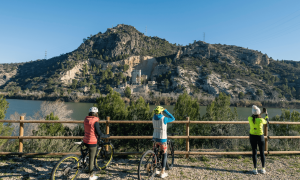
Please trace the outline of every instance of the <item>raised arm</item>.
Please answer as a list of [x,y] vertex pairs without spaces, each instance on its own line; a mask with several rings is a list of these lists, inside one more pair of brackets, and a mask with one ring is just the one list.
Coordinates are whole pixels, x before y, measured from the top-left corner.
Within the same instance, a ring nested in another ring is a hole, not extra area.
[[164,124],[168,124],[167,123],[175,121],[175,120],[174,116],[165,109],[163,112],[169,117],[165,117],[164,120]]

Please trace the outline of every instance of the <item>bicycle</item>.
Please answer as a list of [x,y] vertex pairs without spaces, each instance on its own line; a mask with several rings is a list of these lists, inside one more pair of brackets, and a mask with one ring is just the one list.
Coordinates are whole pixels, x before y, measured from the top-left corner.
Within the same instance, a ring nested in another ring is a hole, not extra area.
[[[138,169],[138,178],[139,180],[150,179],[154,179],[154,178],[156,171],[162,168],[162,162],[163,150],[159,149],[159,147],[154,146],[154,148],[153,150],[149,150],[144,153],[141,158]],[[171,170],[174,164],[174,146],[172,141],[171,140],[167,140],[167,144],[168,148],[167,153],[167,161],[166,168],[169,170]],[[155,140],[151,140],[153,141],[153,145],[155,145]]]
[[[79,145],[81,154],[82,155],[78,156],[75,154],[70,154],[62,157],[58,163],[55,166],[52,171],[51,176],[51,180],[66,179],[75,180],[82,172],[84,170],[88,167],[89,161],[88,153],[88,148],[84,145],[83,141],[79,142],[74,142],[74,144]],[[104,141],[100,139],[97,144],[97,149],[94,161],[94,165],[98,171],[105,169],[112,161],[114,152],[114,148],[112,144],[109,142],[104,142]]]

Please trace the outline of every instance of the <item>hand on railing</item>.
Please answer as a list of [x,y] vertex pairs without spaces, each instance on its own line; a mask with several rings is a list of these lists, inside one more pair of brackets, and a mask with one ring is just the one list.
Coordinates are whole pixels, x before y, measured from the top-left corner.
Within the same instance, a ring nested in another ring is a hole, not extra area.
[[108,138],[111,136],[108,134],[106,134],[100,137],[103,139]]

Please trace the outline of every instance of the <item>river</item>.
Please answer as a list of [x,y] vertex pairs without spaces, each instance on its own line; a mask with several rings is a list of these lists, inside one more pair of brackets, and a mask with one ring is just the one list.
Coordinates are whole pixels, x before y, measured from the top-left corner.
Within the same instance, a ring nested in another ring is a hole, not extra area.
[[[32,116],[36,113],[35,112],[39,111],[41,104],[45,101],[35,100],[28,100],[10,99],[6,99],[9,103],[9,107],[6,114],[5,119],[10,119],[10,115],[15,113],[16,112],[20,113],[18,114],[26,113],[26,116]],[[73,112],[71,116],[72,120],[83,120],[88,113],[89,108],[94,105],[92,104],[94,103],[82,103],[66,102],[67,108],[74,111]],[[240,120],[247,120],[247,117],[251,115],[251,108],[247,107],[237,107],[237,110]],[[281,108],[267,108],[268,112],[270,118],[275,116],[277,115],[281,115]],[[170,113],[173,113],[174,105],[164,105],[163,107],[167,109]],[[203,116],[206,112],[206,106],[200,106],[200,115]],[[150,105],[150,110],[153,110],[156,106],[157,105]],[[295,110],[299,112],[300,112],[300,109],[292,109],[290,110]],[[233,110],[233,106],[231,109]]]

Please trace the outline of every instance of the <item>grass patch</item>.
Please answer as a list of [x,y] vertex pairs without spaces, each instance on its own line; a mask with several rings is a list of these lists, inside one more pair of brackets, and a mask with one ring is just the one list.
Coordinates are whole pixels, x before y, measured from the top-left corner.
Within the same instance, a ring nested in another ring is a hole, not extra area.
[[211,165],[205,162],[204,161],[204,165],[208,168],[212,167],[211,166]]
[[189,157],[189,160],[192,162],[197,162],[197,159],[195,158]]
[[291,163],[291,164],[293,168],[297,168],[300,169],[300,163]]
[[178,158],[183,158],[185,156],[182,154],[177,155],[180,157]]
[[205,156],[201,156],[200,159],[201,161],[208,162],[209,160],[210,159]]
[[100,174],[107,174],[106,171],[100,171]]
[[285,170],[283,169],[277,169],[277,172],[285,172]]
[[246,163],[250,162],[252,161],[248,158],[246,158],[241,162]]

